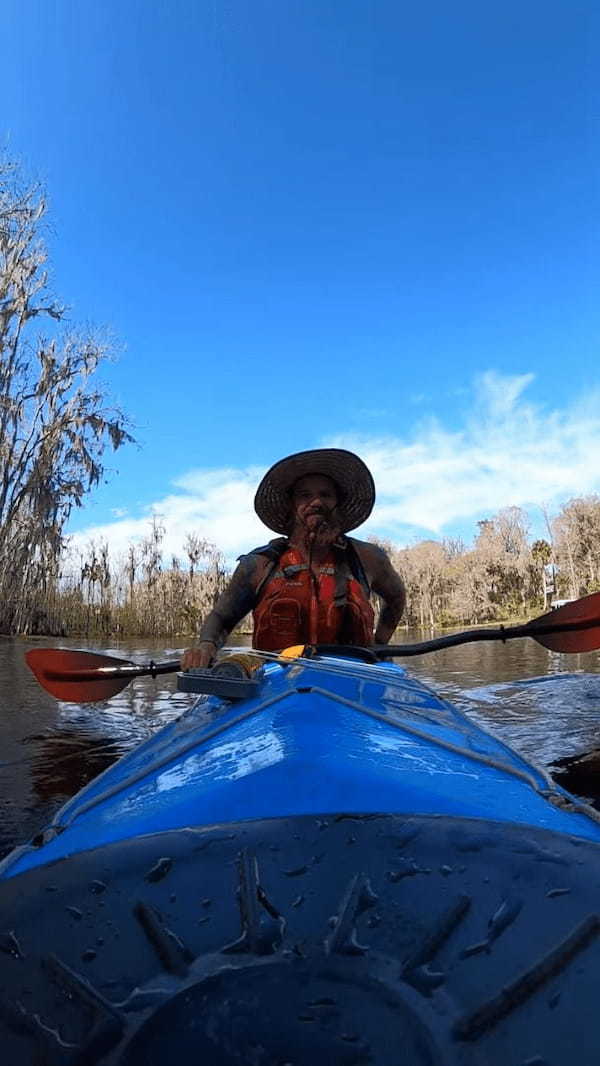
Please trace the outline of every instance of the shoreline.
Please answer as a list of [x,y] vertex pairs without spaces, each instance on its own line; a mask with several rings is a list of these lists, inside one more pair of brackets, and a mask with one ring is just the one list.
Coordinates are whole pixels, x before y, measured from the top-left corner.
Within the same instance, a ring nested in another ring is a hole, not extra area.
[[[194,634],[186,633],[171,634],[167,633],[128,633],[124,632],[90,633],[76,631],[58,634],[52,632],[22,633],[0,633],[0,638],[8,640],[13,639],[43,640],[53,638],[59,640],[84,639],[88,640],[95,639],[108,641],[143,640],[156,640],[192,642],[197,638]],[[395,643],[394,638],[403,633],[415,632],[433,634],[441,634],[464,630],[494,628],[501,625],[508,626],[525,624],[533,619],[527,615],[517,615],[478,622],[460,622],[431,626],[400,625],[387,643]],[[251,638],[252,630],[236,630],[231,635],[231,640],[235,637]]]

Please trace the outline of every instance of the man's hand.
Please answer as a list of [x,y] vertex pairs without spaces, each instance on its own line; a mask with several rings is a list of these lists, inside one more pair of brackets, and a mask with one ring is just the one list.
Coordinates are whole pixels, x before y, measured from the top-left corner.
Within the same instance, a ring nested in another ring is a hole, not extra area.
[[185,671],[192,668],[207,668],[211,666],[216,656],[217,648],[215,644],[209,641],[203,641],[196,647],[188,649],[183,653],[181,660],[181,670]]

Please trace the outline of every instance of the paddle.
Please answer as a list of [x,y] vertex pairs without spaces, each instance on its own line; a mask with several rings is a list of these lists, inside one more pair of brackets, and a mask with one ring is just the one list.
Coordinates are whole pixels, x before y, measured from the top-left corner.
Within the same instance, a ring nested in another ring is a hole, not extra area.
[[531,637],[547,649],[565,653],[577,653],[588,652],[600,648],[600,592],[580,598],[524,624],[505,627],[477,629],[438,638],[429,641],[407,645],[391,645],[377,646],[373,649],[379,657],[416,655],[465,643],[490,640],[503,641],[520,637]]
[[[424,642],[402,645],[377,645],[368,649],[355,649],[333,645],[317,645],[312,651],[323,654],[351,654],[354,650],[376,658],[413,656],[471,642],[489,640],[504,641],[525,636],[531,637],[548,649],[570,653],[591,651],[600,647],[600,593],[594,593],[521,625],[505,627],[477,629],[440,637]],[[26,660],[40,684],[59,700],[82,703],[108,699],[122,690],[134,678],[175,672],[180,669],[179,659],[141,666],[126,660],[90,652],[39,648],[26,652]],[[304,650],[302,646],[296,651],[300,657]],[[269,658],[279,658],[274,652]]]
[[25,656],[27,663],[41,686],[61,701],[81,703],[106,700],[119,693],[136,677],[172,673],[180,670],[180,660],[174,660],[143,666],[124,659],[86,651],[75,651],[68,649],[52,649],[40,648],[28,651]]

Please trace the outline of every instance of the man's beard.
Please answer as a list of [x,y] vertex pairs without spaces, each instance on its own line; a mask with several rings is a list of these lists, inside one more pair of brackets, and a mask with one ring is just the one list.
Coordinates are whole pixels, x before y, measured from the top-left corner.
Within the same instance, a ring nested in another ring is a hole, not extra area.
[[294,531],[295,537],[303,542],[308,552],[318,548],[329,548],[340,536],[341,530],[335,512],[326,512],[320,511],[310,513],[301,520],[297,520]]

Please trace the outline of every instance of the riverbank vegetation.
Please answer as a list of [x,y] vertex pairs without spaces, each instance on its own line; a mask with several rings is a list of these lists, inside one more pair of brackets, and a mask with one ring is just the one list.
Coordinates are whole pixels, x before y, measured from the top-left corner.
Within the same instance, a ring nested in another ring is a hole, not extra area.
[[164,558],[162,547],[164,529],[158,519],[153,519],[146,537],[138,544],[131,544],[125,556],[116,562],[111,559],[108,543],[90,543],[85,552],[79,555],[77,565],[72,557],[66,559],[66,568],[47,609],[47,625],[57,633],[67,635],[73,633],[95,636],[163,636],[194,635],[222,592],[229,576],[223,556],[216,547],[193,533],[187,534],[184,544],[185,557]]
[[387,546],[394,564],[405,578],[408,597],[406,621],[424,627],[460,625],[524,619],[548,609],[554,600],[572,599],[600,590],[600,496],[591,496],[570,499],[552,519],[546,512],[547,538],[530,538],[530,522],[526,511],[516,507],[504,508],[495,515],[478,522],[475,540],[469,547],[459,540],[426,541],[401,549]]
[[[600,496],[571,499],[548,524],[548,539],[531,539],[528,533],[528,514],[519,508],[509,507],[478,523],[478,533],[469,547],[458,540],[426,540],[401,548],[389,543],[383,544],[407,585],[406,624],[427,628],[483,624],[531,617],[548,608],[552,599],[571,599],[600,589]],[[91,542],[76,558],[67,554],[53,560],[53,578],[28,591],[27,610],[22,613],[20,632],[107,637],[131,636],[192,637],[222,591],[230,574],[220,549],[192,532],[186,536],[183,557],[165,557],[163,550],[164,529],[158,519],[152,519],[147,536],[118,560],[111,557],[108,543]],[[15,570],[12,597],[19,596],[19,574]],[[245,632],[252,631],[247,620]]]

